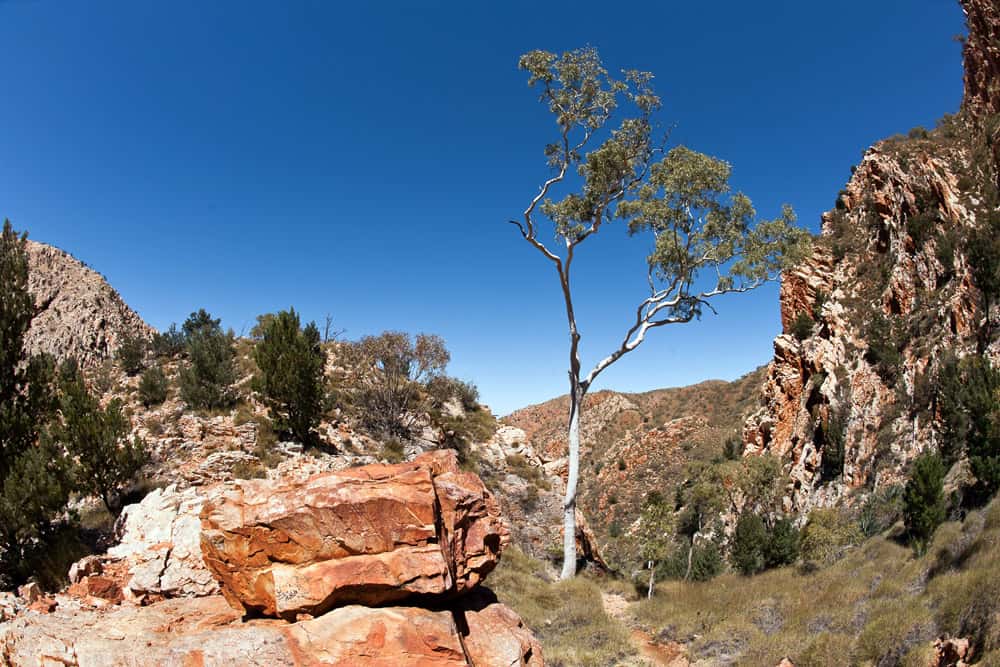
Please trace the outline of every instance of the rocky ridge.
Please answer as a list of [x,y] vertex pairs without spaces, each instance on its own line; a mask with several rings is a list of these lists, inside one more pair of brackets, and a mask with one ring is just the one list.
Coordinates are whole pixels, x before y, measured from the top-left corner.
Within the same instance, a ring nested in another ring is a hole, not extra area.
[[28,332],[26,344],[31,353],[48,353],[59,359],[74,357],[84,366],[93,366],[113,356],[124,337],[133,336],[149,339],[154,332],[121,298],[102,276],[67,253],[54,247],[29,240],[27,246],[29,265],[29,291],[35,296],[37,313]]
[[[774,340],[774,355],[762,387],[762,406],[743,426],[747,455],[770,453],[780,457],[792,480],[786,509],[800,512],[857,498],[856,492],[904,482],[910,460],[936,442],[934,416],[921,412],[921,402],[944,354],[953,352],[961,356],[978,350],[996,362],[1000,359],[1000,343],[986,332],[995,331],[1000,314],[983,303],[962,244],[991,214],[989,191],[996,185],[998,133],[1000,50],[996,48],[1000,19],[994,3],[983,0],[964,0],[970,33],[965,48],[965,97],[961,114],[943,119],[938,128],[882,141],[867,150],[833,209],[823,216],[822,232],[812,257],[785,275],[781,289],[782,333]],[[878,358],[885,347],[898,361]]]

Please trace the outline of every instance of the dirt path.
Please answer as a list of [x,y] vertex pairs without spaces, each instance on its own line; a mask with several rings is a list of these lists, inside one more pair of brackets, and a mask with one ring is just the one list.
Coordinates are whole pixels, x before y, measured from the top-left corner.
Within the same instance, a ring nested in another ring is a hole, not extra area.
[[628,629],[631,642],[647,662],[655,667],[685,667],[689,664],[682,649],[678,644],[664,645],[656,643],[648,633],[635,626],[635,622],[628,612],[630,604],[621,594],[601,592],[602,606],[607,614],[620,622]]

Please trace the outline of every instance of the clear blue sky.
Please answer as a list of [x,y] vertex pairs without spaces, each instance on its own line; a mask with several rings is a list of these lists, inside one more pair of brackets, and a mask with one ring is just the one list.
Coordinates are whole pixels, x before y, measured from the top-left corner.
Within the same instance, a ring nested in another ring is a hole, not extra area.
[[[61,246],[104,274],[146,321],[161,329],[203,306],[239,333],[259,314],[293,305],[312,320],[331,312],[350,339],[388,329],[439,333],[452,349],[452,374],[476,381],[485,400],[500,414],[565,392],[567,336],[554,271],[508,226],[547,175],[541,148],[552,137],[551,121],[515,67],[519,54],[534,48],[561,50],[592,44],[610,67],[653,70],[676,141],[732,162],[734,184],[751,196],[762,215],[774,216],[786,200],[813,232],[868,144],[957,109],[961,95],[961,48],[951,38],[964,31],[962,12],[954,0],[847,0],[840,2],[410,2],[406,3],[0,0],[0,96],[0,213],[37,240]],[[722,302],[720,315],[658,333],[603,375],[603,386],[633,391],[738,376],[768,360],[778,323],[777,288]],[[616,346],[643,287],[642,247],[611,226],[581,247],[576,286],[586,367]]]

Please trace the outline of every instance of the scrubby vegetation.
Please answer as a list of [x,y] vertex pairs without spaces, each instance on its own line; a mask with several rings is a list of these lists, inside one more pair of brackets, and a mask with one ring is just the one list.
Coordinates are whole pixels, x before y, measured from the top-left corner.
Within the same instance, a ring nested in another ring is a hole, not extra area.
[[212,409],[230,407],[236,402],[236,396],[232,386],[236,379],[234,360],[235,354],[232,333],[223,333],[220,319],[213,319],[207,311],[202,309],[191,314],[182,327],[188,359],[179,376],[181,397],[190,406],[197,409]]
[[78,554],[79,540],[66,527],[63,512],[72,493],[97,494],[110,509],[117,507],[117,493],[138,469],[143,459],[143,445],[126,440],[127,424],[121,404],[113,401],[102,409],[86,388],[74,362],[63,363],[57,378],[52,357],[29,355],[25,349],[24,338],[35,314],[34,299],[28,291],[28,267],[25,236],[17,234],[6,220],[0,238],[0,383],[0,587],[19,582],[31,573],[42,578],[64,554]]
[[253,386],[268,407],[277,428],[290,434],[299,441],[305,443],[315,442],[313,430],[319,423],[325,400],[324,371],[326,356],[320,344],[320,333],[314,322],[302,327],[297,313],[292,309],[280,312],[266,320],[260,319],[260,338],[253,350],[253,357],[259,370],[254,377]]
[[635,653],[624,627],[605,613],[601,599],[601,590],[596,582],[585,576],[566,581],[555,582],[555,575],[547,564],[528,558],[514,547],[505,551],[499,567],[490,577],[489,584],[500,600],[517,610],[528,627],[532,628],[542,643],[546,664],[555,667],[604,667],[615,664]]
[[162,368],[158,366],[151,366],[142,373],[138,387],[138,392],[141,403],[146,407],[149,407],[163,403],[167,397],[169,386],[169,382]]
[[944,523],[924,555],[916,558],[910,549],[897,542],[895,534],[876,537],[846,551],[841,559],[818,569],[780,568],[749,578],[727,573],[705,583],[675,581],[660,583],[652,599],[637,605],[636,619],[660,639],[686,641],[693,657],[705,657],[725,651],[739,656],[738,664],[771,665],[788,656],[796,665],[889,664],[925,664],[931,640],[941,635],[972,637],[979,658],[1000,659],[1000,627],[996,626],[1000,603],[1000,580],[994,575],[1000,564],[1000,503],[995,502],[984,510],[970,513],[964,523]]

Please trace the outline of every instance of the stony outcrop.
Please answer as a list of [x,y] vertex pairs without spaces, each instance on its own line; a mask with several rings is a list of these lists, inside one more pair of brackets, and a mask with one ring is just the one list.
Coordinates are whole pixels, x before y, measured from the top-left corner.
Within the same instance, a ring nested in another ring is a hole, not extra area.
[[129,577],[125,586],[132,595],[138,598],[149,595],[170,597],[207,595],[220,591],[217,582],[204,563],[201,550],[201,525],[199,514],[207,498],[192,487],[179,492],[173,485],[164,489],[157,489],[150,493],[139,503],[126,507],[118,520],[119,543],[108,551],[107,559],[124,561]]
[[1000,342],[984,339],[983,331],[997,330],[1000,313],[986,310],[964,253],[964,241],[988,218],[987,194],[996,171],[983,148],[991,143],[983,132],[999,132],[989,118],[1000,109],[1000,13],[992,0],[963,0],[970,32],[965,51],[965,97],[962,114],[945,119],[935,131],[914,130],[910,135],[879,142],[865,153],[833,210],[823,215],[822,233],[812,257],[785,275],[781,290],[782,332],[774,341],[774,355],[763,384],[761,407],[743,426],[747,455],[769,453],[781,457],[792,480],[786,509],[802,512],[864,496],[851,491],[901,483],[913,457],[936,443],[937,434],[926,396],[944,354],[980,352],[1000,360]]
[[303,483],[262,480],[240,481],[209,501],[202,510],[202,548],[206,563],[222,584],[224,596],[234,605],[249,612],[294,619],[298,614],[316,614],[345,603],[381,604],[419,595],[447,596],[470,591],[496,564],[502,547],[509,538],[496,502],[476,476],[459,471],[454,452],[446,450],[424,454],[408,464],[376,465],[313,476]]
[[[497,562],[508,535],[494,499],[476,476],[459,470],[454,452],[438,450],[401,465],[375,465],[287,480],[258,480],[178,490],[173,487],[152,492],[140,504],[127,507],[121,521],[122,542],[103,557],[88,557],[71,567],[72,585],[64,592],[48,598],[32,583],[17,596],[0,597],[0,665],[130,666],[195,665],[343,665],[380,667],[470,665],[481,667],[543,666],[541,646],[515,613],[479,584]],[[255,611],[283,619],[251,617]]]
[[60,359],[75,357],[85,366],[91,366],[112,357],[123,339],[129,336],[151,338],[153,331],[121,298],[102,276],[65,252],[45,244],[28,241],[29,291],[34,296],[38,312],[27,334],[27,347],[33,353],[49,353]]
[[23,615],[0,627],[0,664],[22,667],[61,665],[73,667],[128,667],[266,665],[312,666],[329,665],[368,667],[444,667],[448,666],[507,667],[511,665],[542,666],[541,648],[513,611],[498,602],[471,599],[453,611],[408,607],[372,608],[354,605],[338,608],[319,617],[294,623],[263,619],[242,621],[239,613],[218,596],[165,600],[146,607],[124,605],[84,610],[65,597],[53,613]]
[[1000,113],[1000,14],[997,10],[995,0],[961,0],[966,17],[969,33],[964,49],[965,70],[963,107],[977,116]]

